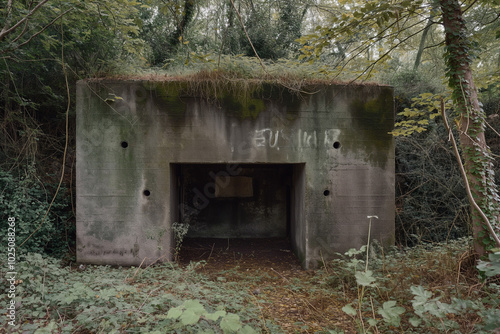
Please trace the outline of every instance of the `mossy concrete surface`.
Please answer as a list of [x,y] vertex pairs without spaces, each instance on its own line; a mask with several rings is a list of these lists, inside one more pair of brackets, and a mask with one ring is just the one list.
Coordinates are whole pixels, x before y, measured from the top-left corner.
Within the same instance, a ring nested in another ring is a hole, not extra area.
[[272,83],[241,85],[236,89],[218,88],[213,84],[165,81],[101,80],[77,82],[77,260],[83,263],[123,265],[137,265],[172,260],[174,247],[172,224],[178,222],[191,224],[190,235],[198,237],[288,237],[304,267],[314,267],[321,261],[353,247],[359,247],[367,242],[369,216],[378,216],[372,227],[372,236],[385,244],[394,243],[394,141],[390,134],[394,121],[393,92],[391,87],[371,85],[305,85],[297,92]]

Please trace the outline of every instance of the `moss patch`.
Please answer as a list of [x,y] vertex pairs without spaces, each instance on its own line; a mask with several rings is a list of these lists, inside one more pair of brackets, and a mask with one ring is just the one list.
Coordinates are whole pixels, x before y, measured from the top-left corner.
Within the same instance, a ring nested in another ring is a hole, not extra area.
[[367,94],[366,89],[360,89],[355,92],[357,96],[352,96],[352,101],[349,106],[349,110],[352,116],[352,127],[347,131],[343,131],[340,140],[343,144],[343,147],[350,150],[369,153],[365,158],[369,160],[373,165],[384,168],[387,161],[387,154],[392,147],[393,143],[388,132],[392,131],[394,124],[393,95],[392,87],[378,87],[379,92],[374,99],[369,96],[373,94]]

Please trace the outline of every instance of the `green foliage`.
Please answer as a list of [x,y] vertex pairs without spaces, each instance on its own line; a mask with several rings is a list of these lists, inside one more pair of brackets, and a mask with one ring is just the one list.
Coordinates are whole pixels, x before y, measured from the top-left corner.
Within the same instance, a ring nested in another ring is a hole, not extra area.
[[[485,115],[479,103],[476,90],[472,77],[472,64],[476,56],[474,41],[466,36],[468,30],[462,14],[461,2],[455,1],[440,1],[444,26],[446,47],[443,57],[446,65],[446,76],[448,80],[448,85],[451,90],[451,97],[455,105],[455,114],[457,127],[461,133],[461,141],[468,182],[471,189],[471,196],[486,219],[482,217],[476,209],[472,210],[472,220],[476,251],[483,256],[485,251],[495,245],[494,236],[496,237],[494,229],[491,224],[497,221],[500,199],[493,175],[492,166],[494,159],[484,139]],[[497,237],[496,246],[500,247],[500,242]],[[488,224],[490,229],[485,228]]]
[[[14,173],[0,170],[0,219],[6,222],[9,216],[15,218],[16,245],[18,246],[29,237],[29,239],[22,247],[18,248],[18,252],[38,252],[51,254],[55,256],[61,256],[67,252],[68,247],[72,247],[72,240],[74,240],[75,227],[70,221],[73,215],[68,209],[69,201],[65,187],[60,189],[49,213],[45,216],[56,187],[52,184],[44,184],[37,180],[33,170],[28,170],[27,175],[21,176]],[[7,233],[3,233],[0,237],[1,244],[7,244]]]
[[182,243],[186,234],[188,233],[189,228],[189,224],[185,223],[182,223],[174,222],[171,227],[176,244],[175,245],[174,257],[177,261],[178,260],[179,254],[182,247]]
[[[182,269],[169,262],[144,269],[132,268],[112,268],[108,266],[94,266],[64,267],[59,260],[37,254],[25,254],[16,260],[16,326],[12,328],[13,332],[64,333],[84,332],[107,333],[281,333],[284,329],[263,318],[269,305],[268,291],[257,297],[247,292],[250,286],[262,284],[262,275],[248,275],[248,271],[240,271],[236,268],[215,274],[231,279],[218,279],[199,274],[202,264],[193,264]],[[383,251],[375,241],[369,249],[369,284],[361,285],[356,282],[356,273],[365,271],[365,250],[350,250],[347,255],[328,264],[323,271],[313,272],[293,281],[305,294],[293,294],[295,300],[304,295],[320,295],[328,298],[327,307],[335,307],[339,301],[344,304],[343,311],[357,320],[361,331],[386,333],[439,333],[449,331],[457,333],[485,333],[499,328],[500,285],[494,275],[477,284],[466,272],[472,268],[464,262],[463,250],[469,241],[461,240],[447,245],[420,246],[412,249]],[[283,278],[278,276],[266,289],[270,292],[276,290]],[[6,313],[7,293],[0,296],[0,313]],[[4,292],[8,287],[8,281],[2,280],[0,287]],[[342,333],[338,330],[324,328],[325,333]],[[324,316],[320,309],[312,308],[319,318]],[[5,276],[7,269],[2,265],[0,275]],[[352,277],[351,283],[337,278]],[[361,299],[359,293],[360,285],[365,289]],[[361,284],[367,278],[358,275]]]
[[[110,1],[105,0],[87,1],[68,0],[59,2],[47,1],[35,2],[41,6],[25,20],[33,3],[9,1],[14,6],[9,10],[4,7],[0,8],[3,12],[0,16],[0,29],[14,29],[11,33],[0,38],[0,103],[2,107],[0,114],[0,156],[3,168],[10,169],[13,165],[45,162],[37,165],[41,178],[45,178],[45,173],[52,174],[56,172],[49,167],[54,159],[61,161],[65,138],[65,113],[68,107],[70,119],[74,114],[74,83],[79,79],[129,69],[141,62],[142,42],[137,37],[139,27],[134,19],[138,2],[128,0]],[[63,71],[62,62],[67,70]],[[73,152],[70,145],[68,152]]]
[[391,300],[389,301],[384,302],[382,307],[378,309],[377,313],[381,315],[386,323],[391,326],[399,327],[401,322],[401,318],[400,316],[405,313],[405,309],[402,307],[396,306],[396,301]]
[[381,74],[381,81],[394,87],[395,96],[401,101],[411,100],[413,98],[425,93],[442,94],[445,88],[443,85],[442,78],[436,75],[436,68],[434,67],[422,66],[417,70],[406,68],[398,63],[391,66],[391,69]]
[[494,248],[493,253],[488,254],[488,257],[489,261],[485,261],[479,260],[477,268],[488,277],[492,277],[495,276],[500,275],[500,250],[496,249],[496,251]]
[[[454,331],[458,333],[476,332],[480,333],[499,328],[498,318],[500,301],[498,294],[500,288],[494,279],[477,291],[471,292],[468,282],[455,280],[453,271],[457,268],[456,258],[462,251],[465,239],[448,245],[441,244],[426,248],[420,247],[405,250],[404,255],[401,251],[381,252],[376,243],[371,251],[370,266],[372,270],[365,271],[370,280],[356,272],[353,276],[352,267],[360,269],[366,264],[356,257],[365,251],[347,251],[342,259],[334,260],[332,264],[335,275],[330,282],[333,287],[340,288],[347,300],[356,296],[355,301],[344,306],[342,310],[357,322],[360,332],[366,333],[374,331],[389,332],[398,326],[398,332],[414,332],[439,333],[443,331]],[[355,283],[344,277],[355,276]],[[481,263],[477,268],[484,268],[485,264]],[[360,288],[367,288],[361,295]],[[375,318],[375,313],[381,316]],[[497,257],[491,257],[497,261]]]
[[210,314],[198,300],[186,300],[183,304],[175,308],[171,308],[167,314],[167,319],[179,319],[182,325],[188,328],[203,319],[214,322],[217,322],[219,318],[221,319],[219,324],[221,329],[224,334],[229,333],[244,333],[248,334],[257,333],[253,328],[248,325],[243,326],[239,316],[235,314],[227,312],[223,310],[218,310]]
[[424,65],[424,69],[416,70],[411,70],[403,68],[391,73],[387,73],[382,76],[382,80],[394,86],[398,109],[396,118],[395,129],[390,133],[396,136],[409,136],[415,133],[420,133],[426,131],[429,127],[435,126],[434,119],[440,115],[441,103],[442,99],[445,103],[445,108],[451,109],[449,94],[445,93],[441,82],[434,74],[428,73]]
[[434,120],[440,113],[441,103],[446,100],[443,96],[430,93],[424,93],[411,99],[413,101],[410,108],[405,108],[404,111],[398,113],[398,116],[403,116],[403,119],[395,123],[395,129],[390,134],[397,136],[407,136],[411,135],[415,132],[420,133],[427,130],[430,120]]
[[[254,79],[262,81],[268,80],[276,82],[282,82],[286,87],[300,89],[300,86],[307,82],[305,80],[330,83],[334,82],[321,72],[321,67],[315,64],[311,65],[288,59],[268,60],[263,60],[262,63],[256,58],[243,55],[230,56],[226,55],[220,55],[211,53],[203,54],[193,52],[189,54],[188,58],[178,57],[169,61],[162,70],[154,71],[145,71],[144,74],[155,74],[173,76],[178,76],[207,79],[219,79],[227,83],[234,80],[248,79]],[[248,85],[253,83],[249,80]]]
[[167,2],[155,1],[148,1],[139,8],[139,15],[141,24],[140,37],[145,41],[147,50],[146,57],[151,66],[162,66],[168,60],[174,58],[177,54],[182,53],[183,49],[188,47],[190,39],[187,35],[196,11],[196,1],[188,0],[176,0]]
[[[176,0],[167,2],[155,1],[148,1],[148,5],[140,9],[142,24],[141,37],[147,42],[149,53],[147,57],[151,66],[158,67],[171,63],[178,58],[183,58],[182,64],[190,62],[193,55],[213,54],[234,55],[243,55],[255,57],[255,53],[248,40],[248,36],[261,59],[276,59],[289,56],[297,50],[298,45],[295,41],[301,34],[301,30],[306,8],[300,1],[265,1],[243,2],[235,1],[235,6],[240,15],[236,12],[231,1],[208,1],[200,2],[189,0]],[[245,28],[243,30],[240,16]]]
[[[60,261],[37,254],[27,254],[18,258],[16,266],[16,301],[18,305],[16,312],[16,326],[11,329],[15,332],[44,332],[71,333],[77,331],[99,333],[256,333],[260,325],[258,309],[250,302],[251,297],[242,290],[230,285],[221,285],[195,272],[196,266],[190,266],[182,270],[171,263],[143,269],[133,268],[112,268],[108,266],[81,266],[80,268],[62,267]],[[2,314],[6,314],[7,294],[2,294],[0,298]],[[5,292],[8,282],[1,280],[0,287]],[[2,266],[1,275],[6,276],[5,266]]]
[[[422,23],[414,18],[429,9],[425,6],[421,6],[422,1],[410,1],[406,0],[393,2],[375,1],[377,0],[363,1],[353,0],[349,1],[340,1],[334,5],[329,6],[328,24],[317,25],[313,32],[305,35],[298,41],[303,45],[301,50],[302,54],[299,58],[305,61],[313,62],[317,60],[331,64],[331,75],[346,78],[360,78],[371,79],[376,72],[375,65],[383,69],[392,58],[396,48],[404,49],[403,44],[411,39],[415,35],[411,32],[417,30]],[[347,5],[349,10],[344,10]]]

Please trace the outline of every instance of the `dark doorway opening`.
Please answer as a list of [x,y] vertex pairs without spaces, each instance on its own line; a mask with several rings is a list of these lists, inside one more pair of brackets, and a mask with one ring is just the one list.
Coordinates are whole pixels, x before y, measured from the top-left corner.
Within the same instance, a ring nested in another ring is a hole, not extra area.
[[[305,237],[303,220],[305,179],[305,164],[171,164],[172,221],[190,225],[183,242],[183,249],[205,249],[201,252],[206,254],[206,244],[216,247],[225,243],[231,245],[246,245],[240,254],[265,245],[274,255],[291,251],[303,260]],[[184,258],[191,258],[188,252],[181,252]],[[192,252],[194,257],[201,256]]]

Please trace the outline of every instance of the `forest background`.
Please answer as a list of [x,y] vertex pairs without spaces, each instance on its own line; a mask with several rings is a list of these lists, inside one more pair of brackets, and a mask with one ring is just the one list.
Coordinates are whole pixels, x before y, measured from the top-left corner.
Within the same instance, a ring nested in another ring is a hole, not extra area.
[[[72,261],[74,257],[75,235],[75,82],[85,78],[169,75],[190,75],[202,71],[220,79],[243,78],[269,78],[295,83],[314,78],[353,82],[376,82],[395,86],[397,122],[394,134],[396,138],[396,245],[403,247],[449,241],[474,235],[488,251],[495,247],[495,242],[486,236],[489,232],[474,231],[476,211],[471,208],[458,163],[440,112],[443,108],[449,115],[456,137],[462,140],[464,113],[471,116],[476,112],[488,146],[481,149],[478,168],[466,162],[476,160],[463,145],[461,151],[468,172],[478,171],[478,182],[472,192],[497,233],[499,165],[496,159],[500,152],[500,0],[446,0],[392,1],[354,0],[170,0],[112,1],[102,0],[20,1],[6,0],[0,6],[0,207],[2,225],[10,216],[16,216],[20,251],[40,253]],[[469,96],[477,90],[479,108],[466,101],[462,110],[457,95]],[[465,25],[454,31],[444,29],[452,16]],[[474,82],[464,76],[463,64],[469,66]],[[456,4],[462,13],[446,11]],[[453,44],[453,35],[466,44]],[[7,234],[0,236],[2,242],[7,240]]]

